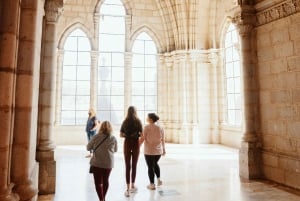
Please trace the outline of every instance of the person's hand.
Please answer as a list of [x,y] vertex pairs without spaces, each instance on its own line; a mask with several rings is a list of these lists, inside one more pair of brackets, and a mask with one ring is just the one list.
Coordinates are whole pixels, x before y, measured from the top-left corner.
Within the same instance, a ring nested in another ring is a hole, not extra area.
[[166,155],[166,151],[164,149],[162,155],[165,156]]

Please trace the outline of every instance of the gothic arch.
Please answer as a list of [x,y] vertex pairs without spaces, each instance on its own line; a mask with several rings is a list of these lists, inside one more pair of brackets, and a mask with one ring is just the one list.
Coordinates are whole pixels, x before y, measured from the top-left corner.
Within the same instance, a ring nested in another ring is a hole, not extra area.
[[87,28],[82,24],[78,22],[74,24],[65,29],[65,30],[62,34],[58,42],[58,49],[63,49],[63,47],[68,37],[74,30],[79,29],[83,31],[87,36],[89,40],[91,48],[91,50],[96,50],[96,45],[93,39],[93,37],[91,33],[88,28]]
[[133,46],[135,40],[140,34],[144,32],[148,34],[152,39],[155,44],[157,49],[157,53],[161,53],[162,51],[162,46],[158,39],[160,37],[157,37],[157,36],[148,26],[144,25],[143,26],[139,28],[134,32],[132,34],[130,38],[130,43],[129,41],[128,49],[131,50]]
[[[124,7],[126,15],[132,15],[132,5],[131,1],[124,0],[120,0],[122,3]],[[95,8],[94,13],[100,13],[101,6],[105,0],[99,0],[96,5]]]
[[226,34],[228,28],[233,22],[232,23],[232,18],[228,16],[228,17],[225,18],[222,24],[224,24],[221,27],[219,38],[220,39],[219,42],[219,46],[222,50],[224,47],[224,42]]

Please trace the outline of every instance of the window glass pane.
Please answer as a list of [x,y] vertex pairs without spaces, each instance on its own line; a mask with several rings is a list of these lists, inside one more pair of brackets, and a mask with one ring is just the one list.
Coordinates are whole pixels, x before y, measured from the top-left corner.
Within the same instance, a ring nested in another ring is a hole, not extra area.
[[157,97],[155,96],[147,96],[145,100],[145,110],[149,110],[153,112],[155,112],[157,107]]
[[102,81],[107,81],[111,80],[111,67],[99,67],[98,70],[98,79]]
[[145,75],[145,81],[151,81],[156,82],[157,77],[157,73],[156,68],[147,68],[146,67],[145,72],[146,77]]
[[76,80],[76,66],[64,66],[63,69],[63,80]]
[[232,49],[231,48],[227,48],[225,51],[227,52],[225,52],[226,56],[226,62],[231,62],[232,60]]
[[236,120],[235,125],[241,125],[242,123],[242,114],[241,110],[235,110],[235,122]]
[[236,121],[235,120],[235,112],[237,111],[233,110],[228,110],[228,124],[233,125],[235,125]]
[[61,123],[64,125],[74,125],[75,123],[75,111],[62,111],[61,114]]
[[62,110],[74,110],[75,112],[75,96],[62,96]]
[[144,105],[144,96],[132,96],[132,103],[137,109],[141,109],[140,110],[145,108]]
[[100,23],[101,27],[100,26],[100,31],[99,33],[119,34],[125,34],[125,22],[124,17],[109,16],[101,15],[100,19]]
[[97,62],[99,62],[99,66],[110,66],[112,65],[111,58],[111,53],[100,53],[99,57],[99,61]]
[[145,58],[145,67],[156,67],[157,65],[157,59],[156,57],[158,56],[154,55],[146,55]]
[[91,61],[91,59],[90,52],[78,52],[78,65],[90,65]]
[[89,95],[90,93],[90,81],[77,81],[77,95]]
[[132,85],[132,95],[144,95],[145,92],[143,91],[145,91],[144,86],[144,82],[133,82]]
[[237,50],[238,49],[233,49],[232,51],[233,55],[232,53],[233,61],[235,61],[239,60],[239,56],[240,58],[239,53]]
[[75,65],[76,67],[77,63],[77,52],[75,52],[65,51],[64,54],[64,60],[63,65]]
[[90,66],[78,66],[77,69],[77,79],[80,80],[90,80]]
[[134,43],[132,50],[133,53],[145,53],[145,46],[144,41],[140,40],[136,40]]
[[112,81],[124,81],[124,69],[123,67],[117,68],[118,67],[113,67],[112,70]]
[[231,78],[227,79],[227,93],[234,93],[234,88],[235,90],[234,85],[234,78]]
[[65,40],[64,49],[66,51],[76,51],[77,49],[77,37],[68,37],[66,41]]
[[227,97],[227,101],[228,99],[227,105],[228,109],[235,109],[235,95],[233,94],[228,94]]
[[144,73],[145,75],[145,71],[144,68],[132,68],[132,81],[143,81],[145,80]]
[[124,83],[122,82],[112,82],[111,96],[112,95],[123,95],[124,93]]
[[102,51],[109,51],[113,52],[115,51],[119,52],[121,51],[122,53],[125,49],[125,36],[123,35],[117,35],[101,34],[99,40],[99,50]]
[[76,93],[76,81],[63,81],[62,86],[62,95],[75,95]]
[[87,110],[89,109],[84,110],[86,111],[77,111],[76,114],[76,124],[78,125],[82,125],[86,124],[87,118]]
[[241,107],[241,95],[239,94],[235,94],[235,109],[239,109],[240,111]]
[[124,104],[124,96],[111,96],[111,110],[123,110]]
[[100,110],[96,113],[98,114],[98,119],[101,121],[107,121],[108,120],[109,122],[110,118],[110,111],[106,111]]
[[111,92],[111,82],[107,81],[101,81],[103,82],[99,82],[98,89],[98,94],[101,95],[109,95],[111,94],[110,90]]
[[124,116],[123,111],[112,111],[111,114],[111,120],[112,124],[121,124],[124,118]]
[[81,51],[89,51],[91,50],[89,40],[87,37],[78,37],[78,49]]
[[241,88],[240,83],[241,85],[240,78],[241,77],[237,77],[235,78],[234,78],[235,92],[236,93],[240,93],[241,92]]
[[145,53],[148,54],[156,54],[157,52],[156,46],[155,45],[153,41],[145,41]]
[[234,67],[232,62],[228,62],[230,63],[226,63],[225,68],[226,66],[226,77],[229,77],[227,78],[232,77],[233,77],[234,72],[233,74]]
[[115,53],[113,54],[112,55],[112,66],[119,66],[124,67],[124,54],[121,54]]
[[77,96],[76,99],[76,110],[84,110],[85,112],[85,116],[87,116],[87,112],[85,111],[88,111],[90,103],[90,96]]
[[134,54],[133,56],[132,63],[132,67],[144,67],[145,63],[144,58],[145,60],[145,56],[143,55]]
[[109,111],[111,107],[109,106],[111,106],[110,101],[110,96],[98,96],[98,109],[103,110],[107,110]]
[[148,95],[156,95],[157,93],[157,89],[156,82],[146,82],[145,85],[145,93],[146,97]]
[[234,76],[237,77],[237,76],[240,77],[241,76],[240,67],[240,61],[235,61],[234,64]]
[[124,6],[123,8],[121,1],[117,0],[106,0],[101,7],[100,13],[102,14],[111,15],[123,15],[127,14],[125,12]]

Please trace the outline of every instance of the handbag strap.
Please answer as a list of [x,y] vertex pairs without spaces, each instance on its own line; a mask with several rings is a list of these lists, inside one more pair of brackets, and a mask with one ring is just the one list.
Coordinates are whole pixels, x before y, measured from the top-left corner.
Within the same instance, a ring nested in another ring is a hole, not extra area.
[[105,138],[98,144],[94,150],[95,152],[96,150],[108,137],[108,133]]

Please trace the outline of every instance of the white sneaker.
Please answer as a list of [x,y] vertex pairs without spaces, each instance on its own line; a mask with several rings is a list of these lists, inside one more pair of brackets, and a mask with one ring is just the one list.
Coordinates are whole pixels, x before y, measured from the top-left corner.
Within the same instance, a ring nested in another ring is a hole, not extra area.
[[138,190],[138,188],[134,187],[130,189],[131,194],[132,193],[136,193]]
[[155,184],[150,184],[146,187],[150,190],[155,190],[156,188],[155,189]]
[[159,179],[157,182],[157,186],[161,186],[162,185],[162,181]]
[[126,190],[124,194],[126,196],[124,197],[129,197],[130,195],[130,194],[129,190]]

